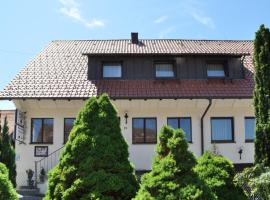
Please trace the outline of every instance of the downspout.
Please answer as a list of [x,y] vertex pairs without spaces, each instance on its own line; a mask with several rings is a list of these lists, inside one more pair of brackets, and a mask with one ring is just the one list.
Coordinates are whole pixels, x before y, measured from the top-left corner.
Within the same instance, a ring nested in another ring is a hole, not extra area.
[[212,99],[208,98],[210,99],[208,99],[209,103],[201,118],[201,155],[203,155],[204,151],[204,125],[203,121],[204,123],[204,118],[212,104]]

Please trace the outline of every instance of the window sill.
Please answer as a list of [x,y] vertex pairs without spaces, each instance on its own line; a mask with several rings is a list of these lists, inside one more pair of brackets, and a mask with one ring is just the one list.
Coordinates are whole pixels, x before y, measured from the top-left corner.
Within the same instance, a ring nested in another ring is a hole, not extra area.
[[53,145],[53,141],[51,144],[51,142],[47,143],[37,142],[39,143],[31,142],[28,144],[33,145]]
[[123,77],[102,77],[102,80],[119,80],[123,79]]
[[228,79],[228,77],[222,76],[218,77],[220,76],[207,76],[207,79],[210,80],[223,80]]
[[254,140],[250,140],[252,139],[248,140],[245,140],[245,143],[254,143]]
[[222,143],[237,143],[235,141],[229,140],[219,140],[217,141],[211,141],[212,144],[219,143],[219,144]]
[[178,79],[174,76],[175,77],[155,77],[156,80],[174,80]]
[[132,145],[156,145],[158,143],[156,142],[149,143],[145,142],[140,142],[142,143],[132,143]]

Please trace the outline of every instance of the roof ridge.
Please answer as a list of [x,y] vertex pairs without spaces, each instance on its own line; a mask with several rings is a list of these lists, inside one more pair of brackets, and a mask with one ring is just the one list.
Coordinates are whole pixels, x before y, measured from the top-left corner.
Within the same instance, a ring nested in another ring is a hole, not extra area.
[[[236,39],[238,40],[230,39],[174,39],[170,38],[172,39],[140,39],[140,41],[196,41],[200,42],[204,41],[208,42],[253,42],[253,40],[242,40]],[[50,42],[68,42],[75,41],[73,42],[80,41],[130,41],[130,39],[70,39],[72,40],[65,39],[61,40],[61,39],[59,40],[53,40]]]

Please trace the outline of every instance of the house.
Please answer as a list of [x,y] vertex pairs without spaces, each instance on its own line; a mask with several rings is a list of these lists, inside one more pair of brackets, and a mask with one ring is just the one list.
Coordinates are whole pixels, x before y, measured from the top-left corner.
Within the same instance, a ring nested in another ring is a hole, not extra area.
[[117,109],[121,122],[122,133],[129,145],[130,158],[139,172],[150,169],[159,131],[163,125],[168,124],[175,128],[181,127],[186,133],[186,137],[190,144],[189,148],[195,155],[199,156],[206,151],[215,151],[231,160],[236,166],[241,167],[253,163],[254,149],[254,109],[252,105],[252,95],[254,86],[252,61],[253,41],[224,40],[139,39],[137,33],[131,33],[131,39],[115,40],[59,40],[50,42],[11,82],[0,94],[1,99],[13,100],[18,110],[22,128],[16,131],[17,175],[17,186],[27,185],[25,172],[28,168],[35,170],[37,180],[39,171],[43,168],[47,171],[53,167],[58,161],[60,151],[67,139],[77,113],[89,97],[100,95],[104,92],[108,93]]

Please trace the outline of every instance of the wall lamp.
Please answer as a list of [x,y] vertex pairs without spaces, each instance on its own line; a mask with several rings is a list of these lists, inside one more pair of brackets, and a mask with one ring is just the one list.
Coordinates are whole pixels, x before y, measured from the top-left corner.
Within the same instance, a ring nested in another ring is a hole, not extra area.
[[125,120],[125,124],[127,124],[128,117],[129,117],[127,113],[127,111],[124,116]]
[[243,150],[243,148],[241,146],[238,151],[240,158],[241,161]]

